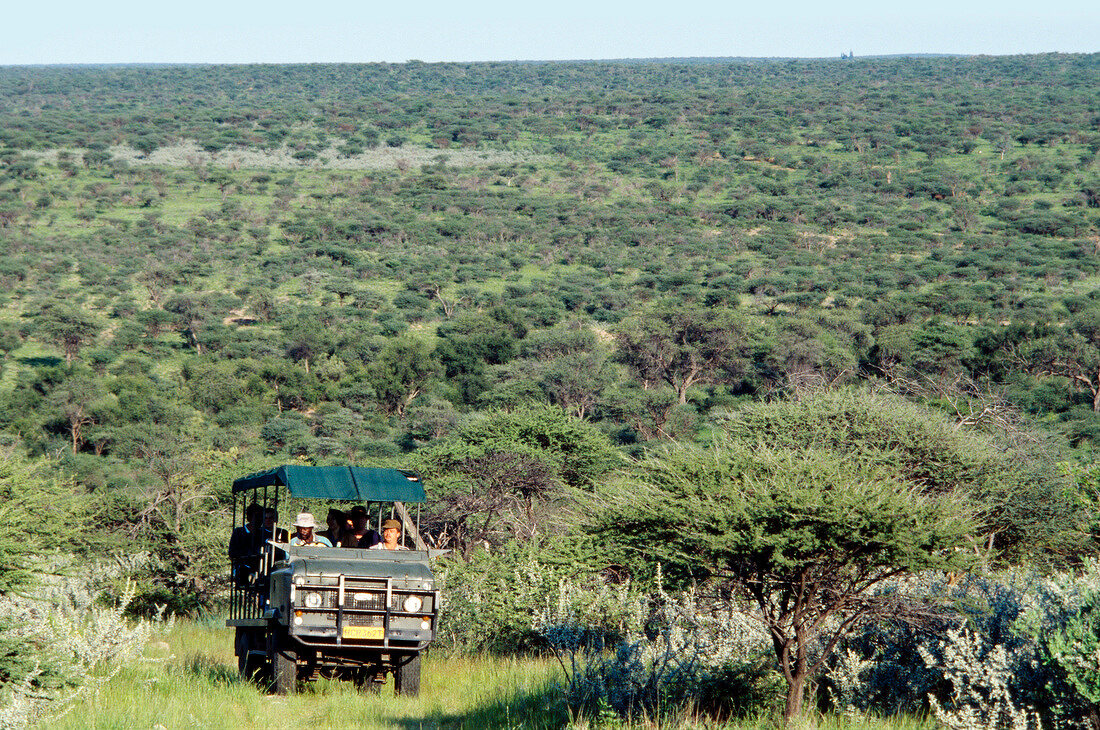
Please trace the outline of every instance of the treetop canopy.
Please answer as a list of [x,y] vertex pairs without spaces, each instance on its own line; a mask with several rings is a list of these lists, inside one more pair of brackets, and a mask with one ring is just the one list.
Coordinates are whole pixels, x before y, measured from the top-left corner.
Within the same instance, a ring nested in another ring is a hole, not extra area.
[[413,472],[395,469],[342,466],[322,466],[283,465],[273,469],[252,474],[236,479],[233,483],[233,493],[271,486],[285,486],[293,497],[365,502],[380,501],[422,502],[426,500],[424,487],[418,475]]

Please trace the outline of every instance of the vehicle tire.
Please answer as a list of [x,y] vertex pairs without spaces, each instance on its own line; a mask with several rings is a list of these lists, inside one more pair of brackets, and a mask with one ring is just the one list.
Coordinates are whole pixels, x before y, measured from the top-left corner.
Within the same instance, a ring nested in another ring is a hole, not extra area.
[[248,632],[241,627],[235,627],[235,636],[234,648],[238,663],[238,670],[241,677],[247,680],[248,676],[246,671],[247,667],[248,651]]
[[295,694],[297,687],[297,654],[295,650],[287,645],[286,639],[274,638],[272,655],[273,689],[275,693],[280,695]]
[[263,668],[261,663],[256,661],[256,655],[252,654],[258,647],[257,641],[258,637],[254,630],[238,627],[235,645],[238,661],[238,668],[241,678],[246,681],[252,681]]
[[404,696],[415,697],[419,695],[420,687],[421,663],[421,655],[417,653],[406,658],[405,662],[397,667],[394,672],[395,682],[395,694]]

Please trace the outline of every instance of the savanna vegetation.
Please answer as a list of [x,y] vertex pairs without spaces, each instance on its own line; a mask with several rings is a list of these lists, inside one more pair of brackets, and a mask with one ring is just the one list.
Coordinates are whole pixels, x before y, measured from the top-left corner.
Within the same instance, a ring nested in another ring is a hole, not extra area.
[[[83,703],[81,676],[140,671],[123,664],[168,616],[216,617],[224,596],[231,478],[289,461],[396,466],[420,470],[430,493],[425,535],[446,557],[447,617],[439,650],[482,657],[538,657],[559,667],[551,688],[541,663],[523,711],[545,723],[790,721],[811,711],[933,718],[950,727],[1100,723],[1100,673],[1094,668],[1098,474],[1092,463],[1100,422],[1100,55],[679,62],[0,68],[0,591],[28,612],[0,620],[0,678],[13,718],[33,717],[38,696]],[[68,625],[87,640],[59,660],[48,611],[91,605],[118,621]],[[222,660],[194,653],[171,676],[249,692],[219,673]],[[411,716],[446,723],[480,710],[410,708]],[[513,697],[484,721],[508,726]],[[103,578],[72,588],[92,564]],[[84,651],[109,634],[111,651]]]

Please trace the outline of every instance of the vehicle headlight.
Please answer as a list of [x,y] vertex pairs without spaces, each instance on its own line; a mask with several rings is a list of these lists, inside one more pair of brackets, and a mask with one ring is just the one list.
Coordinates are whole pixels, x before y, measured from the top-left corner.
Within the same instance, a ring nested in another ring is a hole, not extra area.
[[319,608],[322,604],[322,595],[316,592],[310,592],[305,595],[304,602],[307,607],[312,608]]
[[420,597],[415,595],[410,595],[405,600],[403,604],[404,610],[407,612],[416,612],[420,610],[423,604],[423,603]]

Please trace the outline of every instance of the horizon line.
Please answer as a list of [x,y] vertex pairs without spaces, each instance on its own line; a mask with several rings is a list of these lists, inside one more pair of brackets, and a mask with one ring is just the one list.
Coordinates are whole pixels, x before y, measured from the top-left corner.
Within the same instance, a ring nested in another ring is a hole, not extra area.
[[744,62],[819,61],[852,61],[870,59],[916,58],[992,58],[1042,56],[1084,56],[1099,55],[1100,51],[1086,52],[1045,51],[1024,53],[901,52],[858,55],[850,52],[827,56],[671,56],[649,57],[581,58],[451,60],[429,61],[410,59],[403,61],[145,61],[0,63],[0,68],[92,68],[115,67],[175,67],[198,66],[309,66],[362,65],[451,65],[516,64],[623,63]]

